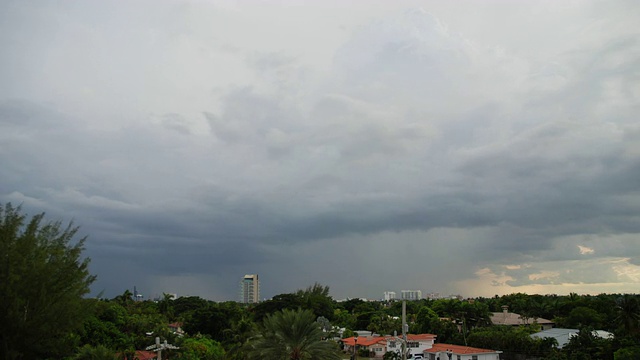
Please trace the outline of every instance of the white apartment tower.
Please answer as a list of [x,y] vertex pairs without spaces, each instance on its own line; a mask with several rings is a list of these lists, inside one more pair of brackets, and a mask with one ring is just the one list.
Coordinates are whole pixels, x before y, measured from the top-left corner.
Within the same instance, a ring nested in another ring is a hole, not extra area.
[[259,292],[260,288],[258,274],[252,274],[250,275],[245,275],[240,283],[240,302],[247,304],[254,303],[258,303],[260,298]]
[[384,300],[386,301],[395,300],[396,298],[396,293],[392,291],[388,291],[384,292]]
[[422,299],[422,291],[420,290],[402,290],[401,293],[401,299],[406,300],[418,300]]

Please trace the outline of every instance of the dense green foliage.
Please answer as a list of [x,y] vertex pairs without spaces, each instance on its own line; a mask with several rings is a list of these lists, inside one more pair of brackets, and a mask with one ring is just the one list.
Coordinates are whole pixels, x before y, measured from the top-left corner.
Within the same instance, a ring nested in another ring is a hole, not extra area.
[[516,358],[518,354],[523,354],[545,358],[554,352],[555,347],[558,345],[556,340],[551,338],[539,339],[530,338],[530,334],[538,328],[502,326],[492,326],[476,330],[469,335],[468,344],[474,347],[489,349],[500,349],[503,353],[503,358],[507,359]]
[[[291,314],[303,311],[319,333],[318,341],[333,337],[339,328],[345,328],[342,337],[353,336],[353,330],[364,330],[384,334],[400,333],[401,302],[372,302],[355,299],[342,302],[332,301],[327,288],[317,285],[288,294],[282,294],[260,304],[245,306],[232,302],[215,303],[196,297],[185,297],[174,300],[165,298],[158,301],[133,302],[126,293],[108,301],[85,300],[92,303],[93,315],[85,323],[84,332],[80,333],[82,344],[103,345],[121,352],[131,349],[140,349],[153,342],[144,332],[151,330],[183,348],[177,351],[174,357],[187,359],[195,356],[230,359],[246,359],[248,355],[255,356],[259,344],[271,336],[264,333],[267,329],[274,330],[284,314]],[[503,351],[503,359],[535,357],[542,359],[613,359],[614,355],[621,358],[634,356],[638,342],[638,295],[590,295],[548,296],[512,294],[500,297],[467,300],[447,299],[411,301],[406,304],[410,333],[436,333],[438,342],[466,345]],[[536,322],[540,315],[568,327],[585,329],[563,349],[558,349],[554,339],[533,339],[528,335],[539,330]],[[522,312],[530,325],[519,327],[492,326],[489,322],[490,312],[502,312],[501,305],[507,305],[515,312]],[[167,331],[166,324],[170,321],[180,321],[188,334],[180,339]],[[615,339],[599,339],[589,330],[594,328],[614,332]],[[209,355],[202,355],[207,348],[213,348]],[[264,335],[256,336],[256,329]]]
[[320,323],[316,322],[314,313],[310,310],[293,310],[285,309],[266,316],[257,331],[255,336],[250,340],[247,347],[249,356],[256,359],[311,360],[340,360],[339,349],[335,343],[322,340],[323,334]]
[[181,352],[180,358],[186,360],[220,360],[224,358],[224,350],[221,344],[218,342],[209,338],[201,336],[194,337],[185,338],[180,344]]
[[115,352],[107,347],[102,345],[92,346],[87,344],[80,348],[77,354],[73,358],[73,360],[114,360],[117,358]]
[[95,279],[88,273],[88,259],[81,259],[84,239],[73,241],[78,229],[70,224],[64,228],[61,222],[44,222],[44,214],[39,214],[27,219],[19,207],[15,208],[8,204],[0,207],[0,359],[24,359],[59,358],[71,353],[77,345],[73,334],[82,324],[86,316],[86,310],[82,297],[89,292],[89,286]]
[[[355,330],[368,330],[375,333],[386,334],[400,333],[401,302],[373,302],[356,299],[340,302],[332,300],[327,288],[316,284],[311,287],[288,294],[282,294],[262,303],[247,306],[232,302],[214,302],[196,297],[182,297],[174,300],[165,296],[157,302],[151,301],[134,302],[129,291],[110,300],[84,300],[94,310],[78,334],[80,345],[90,345],[93,349],[101,345],[121,354],[128,354],[152,344],[154,336],[158,335],[181,348],[172,352],[172,359],[232,359],[265,358],[268,351],[277,351],[264,347],[279,344],[272,339],[279,330],[283,341],[283,322],[293,322],[292,314],[301,315],[316,334],[313,339],[334,349],[336,343],[328,340],[336,336],[339,328],[344,328],[343,337],[353,336]],[[407,303],[407,316],[410,333],[435,333],[439,342],[501,350],[503,359],[535,358],[555,360],[590,359],[633,358],[637,351],[638,329],[637,295],[590,295],[548,296],[511,294],[506,296],[468,300],[446,299],[412,301]],[[564,349],[558,349],[554,339],[532,339],[529,335],[541,329],[536,323],[541,314],[562,325],[583,329]],[[492,326],[489,322],[490,312],[501,312],[501,305],[508,305],[513,311],[524,313],[529,325],[518,327]],[[187,334],[180,338],[168,330],[167,323],[176,321],[182,323]],[[615,339],[601,339],[594,336],[591,330],[595,328],[615,333]]]

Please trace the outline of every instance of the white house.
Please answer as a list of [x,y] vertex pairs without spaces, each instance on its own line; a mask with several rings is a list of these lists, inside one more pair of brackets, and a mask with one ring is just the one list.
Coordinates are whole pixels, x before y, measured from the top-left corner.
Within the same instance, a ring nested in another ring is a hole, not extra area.
[[[407,334],[407,352],[412,355],[419,354],[423,354],[425,350],[431,348],[434,344],[436,335],[430,334]],[[387,344],[387,351],[394,351],[400,353],[402,349],[402,341],[398,338],[391,336],[386,336]]]
[[365,349],[369,351],[372,357],[382,357],[387,350],[387,342],[386,337],[382,336],[358,336],[357,338],[353,337],[345,338],[341,340],[344,346],[343,350],[347,353],[354,353],[354,347],[357,347],[357,349]]

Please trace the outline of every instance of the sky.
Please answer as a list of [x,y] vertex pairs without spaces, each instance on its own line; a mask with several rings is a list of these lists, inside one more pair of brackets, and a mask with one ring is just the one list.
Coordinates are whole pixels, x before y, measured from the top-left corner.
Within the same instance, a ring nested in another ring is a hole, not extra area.
[[238,299],[240,279],[246,274],[259,274],[263,299],[319,283],[328,286],[333,298],[382,298],[384,291],[417,290],[474,297],[515,293],[560,294],[638,293],[640,289],[640,130],[640,5],[635,1],[479,1],[378,0],[278,1],[24,1],[0,0],[0,203],[19,205],[29,215],[45,212],[48,220],[72,221],[86,239],[84,255],[91,258],[90,271],[98,277],[91,292],[110,298],[134,287],[147,298],[169,293],[221,301]]

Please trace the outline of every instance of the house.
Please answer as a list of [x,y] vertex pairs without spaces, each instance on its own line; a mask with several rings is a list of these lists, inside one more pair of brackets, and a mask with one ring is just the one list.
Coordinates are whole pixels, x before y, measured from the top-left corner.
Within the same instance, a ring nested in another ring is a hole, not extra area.
[[168,324],[168,327],[172,334],[174,334],[180,337],[184,336],[185,332],[181,329],[182,323],[178,322],[175,322],[173,323]]
[[520,326],[522,325],[527,326],[533,324],[537,324],[541,326],[543,330],[549,329],[553,328],[555,324],[553,321],[541,318],[528,318],[518,314],[509,312],[507,305],[502,306],[503,312],[493,312],[491,316],[491,322],[495,325]]
[[358,349],[365,349],[369,351],[372,357],[382,357],[386,353],[387,345],[386,336],[358,336],[357,338],[353,337],[345,338],[341,340],[344,345],[343,350],[347,353],[354,353],[354,346]]
[[[402,342],[401,337],[388,336],[359,336],[356,341],[354,337],[346,338],[341,340],[344,345],[344,351],[348,353],[353,353],[353,347],[357,345],[357,349],[365,349],[369,351],[371,357],[383,357],[387,351],[391,351],[400,352],[402,348]],[[430,334],[407,334],[407,352],[411,354],[422,354],[424,350],[432,347],[435,341],[436,335]]]
[[[427,349],[431,348],[435,344],[436,335],[430,334],[407,334],[407,353],[410,353],[412,355],[418,354],[422,354]],[[395,351],[400,353],[402,348],[402,342],[397,337],[389,336],[387,338],[387,351]]]
[[[558,343],[558,348],[561,348],[567,345],[572,337],[578,335],[579,331],[578,329],[552,328],[535,333],[530,335],[530,337],[535,338],[555,338]],[[593,335],[604,339],[613,337],[612,333],[602,330],[594,330]]]
[[424,356],[425,360],[499,360],[500,351],[476,348],[466,346],[437,343],[433,345],[431,348],[424,351]]
[[[493,350],[476,348],[465,346],[447,344],[435,343],[436,335],[430,334],[407,334],[407,350],[408,354],[407,358],[413,358],[417,355],[422,355],[424,359],[429,360],[499,360],[499,355],[503,352]],[[358,337],[356,342],[354,337],[342,339],[345,352],[352,353],[355,345],[359,349],[363,348],[371,351],[371,357],[382,358],[386,352],[391,351],[400,353],[402,350],[402,341],[401,337],[386,335],[388,336],[380,336]]]

